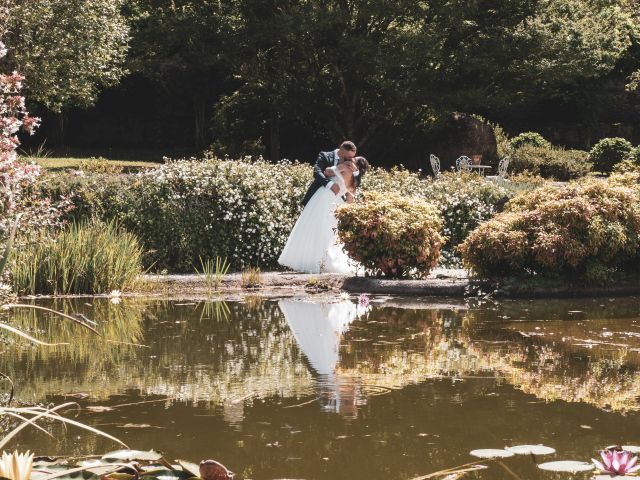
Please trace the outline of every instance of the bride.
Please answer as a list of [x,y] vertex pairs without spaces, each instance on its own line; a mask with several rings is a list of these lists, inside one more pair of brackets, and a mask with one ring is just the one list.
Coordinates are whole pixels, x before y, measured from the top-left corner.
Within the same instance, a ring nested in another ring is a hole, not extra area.
[[363,176],[369,167],[367,160],[363,157],[355,157],[353,161],[346,161],[335,166],[325,169],[324,174],[339,186],[339,192],[335,193],[330,189],[331,184],[318,189],[306,205],[290,234],[285,246],[278,260],[280,264],[293,270],[309,273],[332,273],[349,274],[354,272],[355,265],[344,252],[336,237],[337,220],[335,216],[335,211],[338,205],[353,202],[356,193],[355,176]]

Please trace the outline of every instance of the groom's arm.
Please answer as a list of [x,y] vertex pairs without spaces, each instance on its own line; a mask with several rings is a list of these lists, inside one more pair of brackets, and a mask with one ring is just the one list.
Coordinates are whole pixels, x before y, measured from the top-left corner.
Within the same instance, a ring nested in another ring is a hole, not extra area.
[[331,180],[324,175],[324,170],[329,166],[329,162],[325,152],[320,152],[314,167],[314,179],[320,183],[325,187]]
[[318,182],[323,186],[328,186],[326,185],[333,184],[329,187],[336,193],[339,192],[339,187],[329,178],[324,174],[324,170],[328,167],[331,166],[328,158],[325,152],[320,152],[317,159],[316,163],[314,167],[314,179]]

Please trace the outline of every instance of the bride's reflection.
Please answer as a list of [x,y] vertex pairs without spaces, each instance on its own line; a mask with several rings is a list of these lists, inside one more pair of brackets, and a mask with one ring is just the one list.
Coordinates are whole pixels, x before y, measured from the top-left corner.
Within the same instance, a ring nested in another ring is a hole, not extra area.
[[341,376],[336,368],[340,360],[340,342],[342,334],[348,329],[350,324],[368,310],[348,300],[331,303],[317,303],[308,301],[280,300],[279,306],[293,334],[300,349],[306,357],[316,379],[319,400],[324,410],[335,412],[348,417],[357,417],[357,406],[366,402],[365,398],[360,392],[360,386],[354,379]]

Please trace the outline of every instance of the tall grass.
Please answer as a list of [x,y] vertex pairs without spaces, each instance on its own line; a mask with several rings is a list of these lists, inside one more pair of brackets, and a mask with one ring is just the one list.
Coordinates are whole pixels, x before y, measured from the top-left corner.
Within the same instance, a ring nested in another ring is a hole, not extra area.
[[222,260],[220,257],[216,256],[215,262],[213,259],[207,259],[205,262],[200,256],[200,260],[202,271],[195,269],[197,274],[204,275],[208,292],[217,291],[221,285],[230,267],[226,257]]
[[53,238],[45,238],[28,244],[14,254],[12,278],[14,288],[18,293],[37,294],[93,294],[131,288],[142,271],[142,262],[143,250],[135,236],[125,231],[113,222],[105,223],[98,220],[92,220],[79,224],[73,224]]

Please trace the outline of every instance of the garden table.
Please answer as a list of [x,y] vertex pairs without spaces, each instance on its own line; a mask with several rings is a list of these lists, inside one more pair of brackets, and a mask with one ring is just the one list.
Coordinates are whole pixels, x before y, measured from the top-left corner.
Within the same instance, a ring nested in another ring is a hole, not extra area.
[[471,164],[473,165],[469,165],[466,167],[472,170],[472,171],[476,171],[482,176],[484,176],[487,169],[491,169],[492,167],[487,165],[483,165]]

